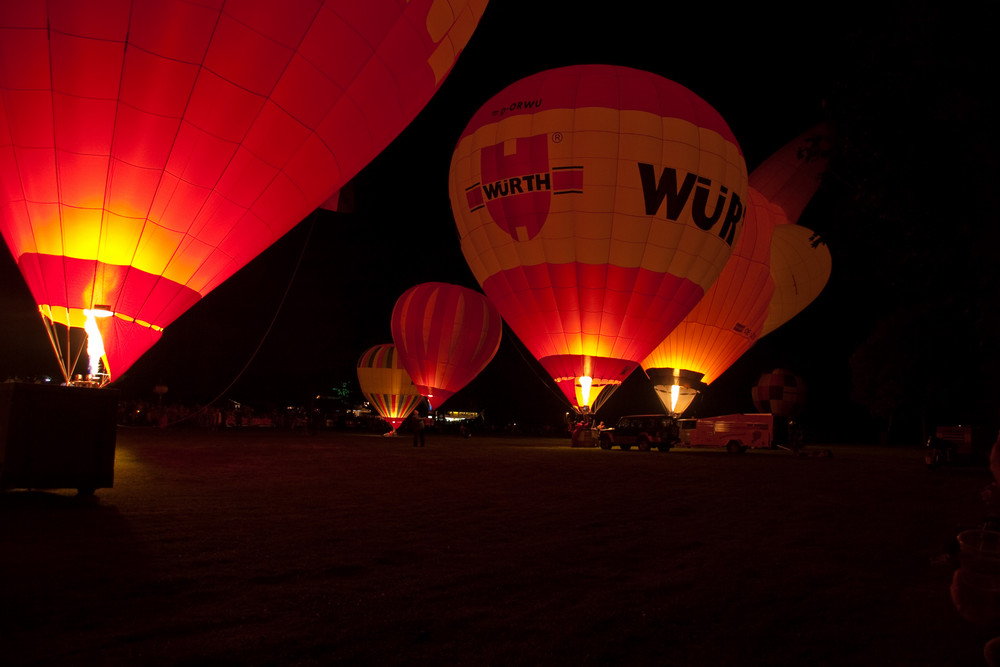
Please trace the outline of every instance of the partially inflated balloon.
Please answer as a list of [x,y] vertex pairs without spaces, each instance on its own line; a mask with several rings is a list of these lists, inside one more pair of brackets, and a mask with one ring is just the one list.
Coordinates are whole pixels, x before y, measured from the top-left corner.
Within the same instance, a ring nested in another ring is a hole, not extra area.
[[394,346],[390,344],[382,344],[371,348],[361,355],[357,364],[357,373],[361,390],[375,408],[379,415],[396,430],[424,398],[398,360],[399,356]]
[[450,195],[464,255],[479,283],[515,333],[551,375],[575,409],[589,411],[602,388],[619,384],[703,297],[727,261],[742,227],[747,193],[746,167],[738,144],[723,118],[700,97],[678,84],[651,73],[616,66],[584,65],[545,71],[515,83],[486,103],[471,120],[455,148],[450,171]]
[[829,134],[826,124],[819,124],[800,135],[770,156],[753,170],[750,176],[750,184],[773,206],[783,215],[787,223],[796,224],[805,208],[819,187],[828,164]]
[[[817,126],[780,148],[749,175],[749,199],[744,232],[722,274],[703,299],[642,363],[644,368],[665,408],[672,413],[682,414],[697,395],[722,374],[762,336],[769,331],[768,324],[787,313],[789,318],[798,311],[790,312],[798,293],[816,288],[797,285],[791,271],[786,239],[797,239],[801,234],[783,229],[796,220],[818,187],[826,164],[824,126]],[[820,257],[813,269],[820,273],[823,263]],[[803,275],[806,268],[796,265],[795,272]]]
[[[318,207],[377,154],[412,120],[439,86],[478,23],[487,0],[325,0],[242,0],[227,2],[184,2],[176,0],[24,0],[0,3],[0,229],[48,325],[83,327],[89,310],[105,340],[105,371],[118,377],[159,338],[164,327]],[[66,376],[73,372],[71,353],[55,344],[65,336],[52,336]]]
[[495,307],[479,292],[453,284],[432,282],[414,286],[401,295],[394,307],[391,320],[392,337],[403,364],[421,394],[436,408],[475,378],[495,356],[501,340],[502,321]]
[[832,269],[832,258],[828,248],[813,231],[798,225],[783,225],[774,229],[771,247],[771,271],[774,287],[767,318],[761,330],[762,336],[770,333],[799,313],[815,300],[825,287],[830,277]]
[[759,194],[751,187],[743,232],[731,257],[717,280],[697,305],[641,364],[665,408],[673,414],[682,414],[697,394],[716,379],[756,342],[765,321],[774,288],[770,268],[771,243],[773,220],[767,213]]
[[751,174],[751,185],[764,193],[774,214],[785,218],[791,224],[776,228],[772,243],[771,268],[775,288],[767,319],[761,330],[761,336],[768,334],[798,314],[816,298],[824,288],[831,274],[832,264],[829,248],[810,230],[796,225],[803,211],[818,189],[828,164],[829,134],[826,124],[820,124],[799,136],[765,161]]

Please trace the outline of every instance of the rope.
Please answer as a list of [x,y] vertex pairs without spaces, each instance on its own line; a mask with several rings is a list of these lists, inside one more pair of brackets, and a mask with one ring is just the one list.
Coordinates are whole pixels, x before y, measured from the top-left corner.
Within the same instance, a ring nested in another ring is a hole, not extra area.
[[204,414],[210,407],[221,399],[238,381],[250,366],[259,352],[276,322],[290,291],[299,270],[314,229],[318,213],[318,208],[308,217],[309,225],[307,233],[283,294],[275,310],[273,317],[261,337],[256,347],[243,367],[232,380],[221,392],[199,409],[173,422],[166,424],[166,426],[172,426]]

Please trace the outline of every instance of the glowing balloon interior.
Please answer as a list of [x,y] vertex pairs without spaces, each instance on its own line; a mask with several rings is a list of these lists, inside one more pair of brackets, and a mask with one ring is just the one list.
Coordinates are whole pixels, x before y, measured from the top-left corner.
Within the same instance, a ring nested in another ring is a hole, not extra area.
[[549,373],[576,411],[588,412],[606,387],[619,385],[698,302],[723,269],[741,232],[747,195],[747,175],[741,149],[724,120],[706,102],[679,84],[647,72],[614,66],[584,65],[545,71],[516,82],[487,102],[474,116],[457,142],[450,169],[450,196],[465,258],[487,295],[516,334]]
[[697,395],[729,368],[761,337],[805,307],[822,289],[829,274],[829,253],[823,254],[824,248],[807,253],[800,240],[809,231],[793,225],[818,188],[827,163],[825,126],[820,125],[797,137],[774,153],[751,173],[746,220],[743,233],[725,269],[702,300],[641,364],[664,406],[671,414],[682,414]]
[[424,399],[399,361],[399,356],[393,344],[381,344],[366,350],[361,356],[357,364],[357,373],[361,390],[379,414],[395,431]]
[[759,214],[760,195],[751,187],[744,229],[731,257],[717,280],[702,299],[675,329],[641,362],[665,408],[672,414],[682,414],[700,391],[716,379],[755,343],[763,326],[774,288],[769,265],[773,222],[768,216]]
[[117,377],[160,337],[163,328],[323,203],[389,143],[420,110],[442,82],[477,25],[487,0],[354,1],[260,0],[220,3],[197,3],[163,0],[86,2],[27,0],[0,4],[0,229],[46,321],[66,379],[73,371],[69,329],[87,325],[85,311],[106,304],[114,316],[95,321],[104,339],[104,372]]
[[502,331],[502,321],[496,309],[485,296],[473,290],[453,284],[433,282],[414,286],[401,295],[394,306],[391,319],[392,337],[403,364],[421,394],[426,397],[433,408],[439,408],[445,401],[475,378],[492,360],[499,348]]

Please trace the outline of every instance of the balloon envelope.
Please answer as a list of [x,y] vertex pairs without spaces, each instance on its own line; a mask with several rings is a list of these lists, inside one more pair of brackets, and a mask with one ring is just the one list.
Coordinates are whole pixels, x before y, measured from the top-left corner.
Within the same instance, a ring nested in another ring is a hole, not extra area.
[[[106,343],[106,369],[117,377],[159,338],[164,327],[319,206],[381,150],[412,120],[443,80],[477,24],[487,0],[437,0],[357,2],[353,0],[245,0],[223,3],[196,3],[165,0],[25,1],[0,3],[0,229],[48,325],[81,327],[85,309],[100,308],[112,314],[97,321]],[[64,351],[63,374],[73,372],[69,349]]]
[[454,150],[450,172],[450,195],[464,256],[481,286],[515,333],[542,364],[576,410],[588,411],[604,387],[618,385],[698,302],[726,264],[743,223],[748,181],[742,151],[726,123],[706,102],[682,86],[651,73],[616,66],[584,65],[545,71],[515,83],[487,102],[472,118]]
[[399,356],[393,344],[381,344],[368,349],[361,356],[357,364],[357,373],[361,390],[379,414],[395,431],[419,404],[424,399],[399,361]]
[[768,373],[762,374],[752,392],[754,406],[759,412],[770,413],[778,416],[793,417],[800,412],[804,405],[806,397],[806,387],[803,380],[790,371],[782,369],[776,369]]
[[473,290],[453,284],[433,282],[414,286],[402,294],[394,306],[391,321],[392,337],[403,364],[419,391],[436,408],[475,378],[488,364],[498,351],[501,338],[502,322],[498,312],[485,296]]

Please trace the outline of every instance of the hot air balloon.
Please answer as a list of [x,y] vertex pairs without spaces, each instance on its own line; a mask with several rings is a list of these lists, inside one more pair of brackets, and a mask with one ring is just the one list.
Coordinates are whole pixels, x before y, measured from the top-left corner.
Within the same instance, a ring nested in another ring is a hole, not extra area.
[[[777,151],[751,172],[746,221],[743,234],[723,272],[702,300],[641,364],[664,406],[672,414],[682,414],[697,395],[722,374],[765,333],[773,311],[789,312],[799,292],[814,289],[811,283],[800,288],[789,273],[790,260],[785,252],[787,238],[799,239],[800,233],[784,233],[799,216],[818,187],[825,168],[825,127],[820,125],[797,137]],[[805,272],[796,262],[795,267],[800,275]],[[821,273],[821,260],[814,270]]]
[[499,348],[502,326],[501,316],[485,296],[471,289],[446,283],[430,282],[414,286],[401,295],[393,308],[391,320],[392,337],[403,364],[421,394],[426,397],[433,408],[439,408],[445,401],[475,378],[492,360]]
[[381,344],[368,349],[361,356],[357,364],[357,374],[361,389],[383,420],[390,424],[394,432],[424,399],[399,361],[399,356],[393,344]]
[[[824,288],[830,276],[832,267],[830,252],[825,244],[809,229],[798,226],[777,227],[772,241],[771,268],[775,287],[767,318],[759,335],[767,335],[799,313],[817,297]],[[803,133],[756,168],[751,176],[751,184],[763,194],[773,209],[785,217],[789,223],[796,225],[804,209],[817,190],[828,163],[829,131],[825,124],[820,124]]]
[[450,197],[464,256],[482,288],[514,332],[548,372],[577,412],[589,412],[605,387],[619,385],[700,300],[724,266],[741,231],[747,194],[746,169],[741,149],[725,121],[709,104],[681,85],[651,73],[618,66],[580,65],[545,71],[516,82],[488,101],[474,116],[457,142],[450,169]]
[[665,409],[672,414],[682,414],[697,395],[716,379],[756,342],[766,317],[774,288],[770,270],[771,239],[774,221],[763,205],[761,196],[751,186],[743,232],[725,268],[704,297],[674,330],[643,360],[642,365]]
[[105,380],[119,376],[159,338],[164,327],[318,207],[377,154],[412,120],[439,86],[478,23],[487,0],[352,1],[255,0],[221,3],[194,3],[171,0],[26,0],[0,4],[0,230],[38,304],[67,380],[73,371],[72,329],[85,326],[103,336]]
[[804,405],[806,397],[806,386],[802,379],[790,371],[783,369],[775,369],[769,373],[762,374],[752,392],[754,406],[759,412],[770,413],[777,416],[790,418],[795,416],[800,412]]

